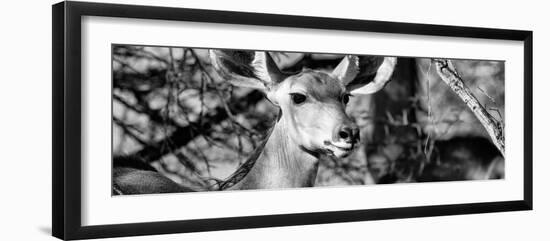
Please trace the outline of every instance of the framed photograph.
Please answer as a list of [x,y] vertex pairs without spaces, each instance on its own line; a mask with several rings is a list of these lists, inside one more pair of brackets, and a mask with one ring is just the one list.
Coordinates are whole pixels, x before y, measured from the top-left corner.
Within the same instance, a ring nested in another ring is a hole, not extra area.
[[526,31],[299,16],[79,2],[53,4],[53,235],[61,239],[80,239],[329,223],[524,210],[532,210],[532,31]]

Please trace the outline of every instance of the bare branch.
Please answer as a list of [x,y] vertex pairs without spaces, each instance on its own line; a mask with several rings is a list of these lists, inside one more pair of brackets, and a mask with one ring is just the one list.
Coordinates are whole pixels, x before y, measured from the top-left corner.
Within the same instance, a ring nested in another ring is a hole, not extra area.
[[451,61],[446,59],[432,59],[436,66],[437,72],[440,77],[451,89],[472,111],[491,137],[492,141],[504,157],[505,153],[504,138],[504,127],[502,123],[497,120],[490,114],[487,111],[466,85],[454,67]]
[[[132,154],[130,154],[148,162],[152,162],[169,153],[170,153],[170,149],[166,148],[162,148],[163,143],[171,143],[174,148],[180,147],[185,145],[195,138],[201,135],[208,134],[210,131],[210,126],[220,123],[228,118],[228,115],[222,107],[218,107],[211,113],[206,113],[205,120],[203,123],[191,123],[184,127],[179,127],[167,137],[162,140],[151,143],[143,149]],[[247,95],[233,103],[231,107],[236,112],[241,112],[246,110],[247,106],[252,106],[263,99],[263,94],[258,91],[252,91]],[[199,133],[198,130],[201,130],[205,133]],[[114,157],[116,160],[118,157]]]

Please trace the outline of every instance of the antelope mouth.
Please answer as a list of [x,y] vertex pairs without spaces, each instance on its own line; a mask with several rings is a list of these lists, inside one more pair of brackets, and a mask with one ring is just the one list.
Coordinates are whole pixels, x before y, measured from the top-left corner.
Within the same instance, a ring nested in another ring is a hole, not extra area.
[[357,143],[350,143],[346,142],[342,143],[336,143],[328,141],[323,142],[326,146],[325,150],[331,155],[333,155],[337,157],[345,157],[349,155],[354,149],[356,145],[355,144]]

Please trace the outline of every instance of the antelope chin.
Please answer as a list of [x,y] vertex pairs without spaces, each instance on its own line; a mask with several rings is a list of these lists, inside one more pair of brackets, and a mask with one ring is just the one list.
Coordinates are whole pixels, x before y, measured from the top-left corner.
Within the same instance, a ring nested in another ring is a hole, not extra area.
[[326,146],[325,150],[327,151],[329,155],[332,155],[339,158],[346,157],[353,151],[355,147],[355,143],[350,143],[344,142],[346,143],[341,143],[325,142]]

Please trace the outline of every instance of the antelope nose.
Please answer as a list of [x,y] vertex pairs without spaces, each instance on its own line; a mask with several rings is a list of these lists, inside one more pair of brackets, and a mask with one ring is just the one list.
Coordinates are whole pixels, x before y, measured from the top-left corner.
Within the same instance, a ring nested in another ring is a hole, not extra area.
[[344,125],[339,128],[338,129],[337,136],[337,140],[340,142],[354,143],[358,141],[359,139],[359,131],[357,126],[353,125]]

